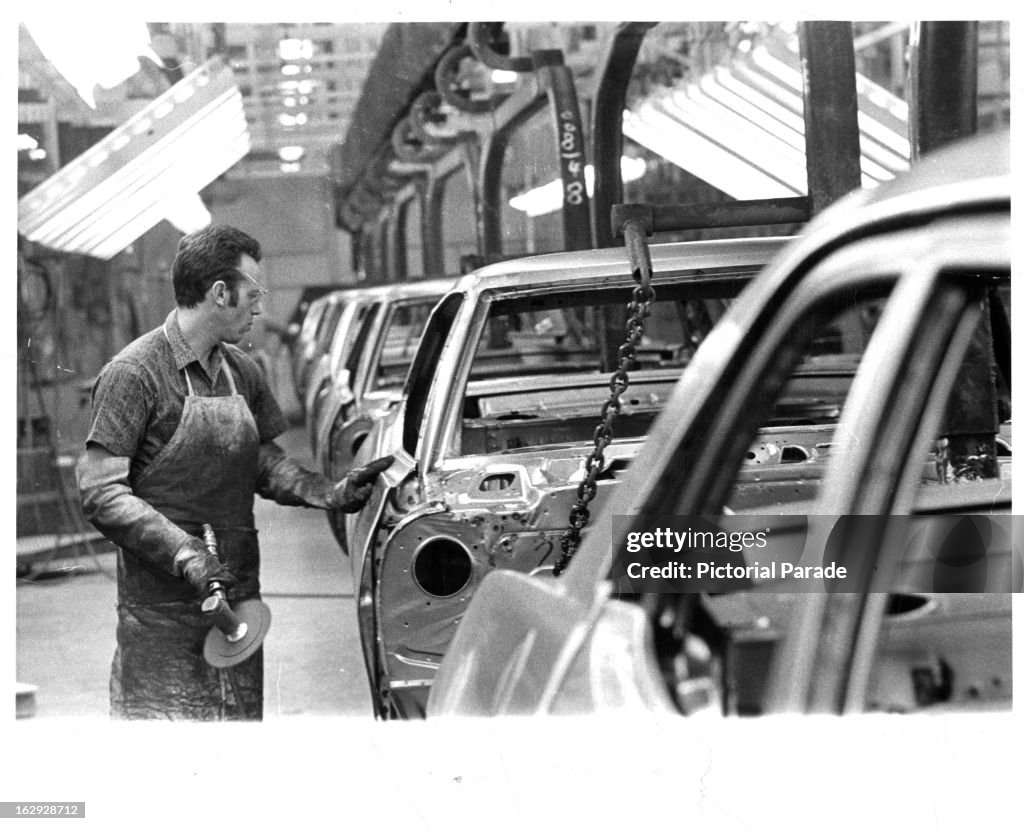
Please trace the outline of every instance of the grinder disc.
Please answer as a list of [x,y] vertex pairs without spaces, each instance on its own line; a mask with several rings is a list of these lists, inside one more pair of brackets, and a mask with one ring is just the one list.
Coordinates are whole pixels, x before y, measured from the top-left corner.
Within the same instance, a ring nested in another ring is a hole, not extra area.
[[253,599],[240,602],[233,610],[234,614],[247,625],[247,632],[241,639],[233,643],[228,640],[226,635],[214,626],[208,634],[204,646],[204,658],[209,665],[219,669],[232,667],[240,663],[255,653],[262,643],[269,629],[271,621],[270,608],[262,601]]

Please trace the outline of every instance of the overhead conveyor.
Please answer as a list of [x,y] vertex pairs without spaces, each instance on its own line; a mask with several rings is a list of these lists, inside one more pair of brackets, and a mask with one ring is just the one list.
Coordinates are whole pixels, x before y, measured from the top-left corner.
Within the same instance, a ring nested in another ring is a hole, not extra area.
[[[903,99],[856,71],[855,50],[867,41],[855,41],[853,23],[838,21],[806,21],[787,34],[764,38],[695,76],[689,74],[636,102],[626,96],[640,53],[656,22],[623,22],[610,27],[583,81],[558,50],[527,50],[507,37],[502,23],[393,24],[367,82],[353,125],[335,156],[335,194],[338,222],[358,239],[358,266],[368,283],[408,279],[410,264],[400,251],[415,233],[426,276],[446,271],[445,193],[454,176],[464,177],[476,251],[461,253],[465,269],[507,257],[507,180],[520,160],[510,160],[508,150],[518,132],[548,108],[551,116],[550,146],[562,192],[560,224],[563,250],[617,245],[610,208],[624,196],[621,162],[626,139],[647,148],[722,194],[718,201],[652,206],[652,231],[764,226],[791,230],[852,189],[889,179],[911,164],[913,136],[929,130],[924,111],[943,105]],[[937,41],[935,24],[913,24],[934,34],[911,44],[918,79],[925,74],[936,89],[947,81],[950,64],[934,56],[956,44],[973,44],[975,63],[958,61],[946,96],[965,102],[964,85],[976,85],[977,28],[949,30]],[[518,73],[514,87],[471,93],[463,78],[493,72]],[[394,72],[404,94],[381,98],[381,83]],[[911,23],[884,27],[885,38],[905,32]],[[407,228],[413,204],[419,207],[419,229]],[[376,96],[378,108],[371,116],[366,109]]]

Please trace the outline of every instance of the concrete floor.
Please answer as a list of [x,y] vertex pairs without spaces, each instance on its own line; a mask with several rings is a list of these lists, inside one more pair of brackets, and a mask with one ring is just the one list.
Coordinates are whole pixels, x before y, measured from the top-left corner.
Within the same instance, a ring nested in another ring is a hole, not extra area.
[[[372,708],[359,645],[349,562],[336,545],[323,512],[312,509],[286,507],[257,498],[256,521],[261,537],[263,595],[272,612],[272,625],[265,644],[265,720],[299,716],[358,716],[372,719]],[[62,576],[17,581],[17,681],[38,686],[34,718],[108,717],[108,676],[115,645],[115,555],[108,553],[97,556],[97,562],[81,558],[79,567]],[[312,465],[304,428],[294,427],[279,440],[288,453],[307,466]]]

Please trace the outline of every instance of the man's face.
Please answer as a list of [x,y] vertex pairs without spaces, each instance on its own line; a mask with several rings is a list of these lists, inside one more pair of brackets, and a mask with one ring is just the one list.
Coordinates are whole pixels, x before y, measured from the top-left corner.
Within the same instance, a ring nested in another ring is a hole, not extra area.
[[236,285],[236,297],[233,306],[229,289],[225,294],[225,303],[220,307],[222,327],[221,341],[233,344],[239,343],[251,332],[256,317],[262,313],[262,297],[265,292],[260,284],[261,280],[259,264],[248,255],[242,254],[237,267],[245,276]]

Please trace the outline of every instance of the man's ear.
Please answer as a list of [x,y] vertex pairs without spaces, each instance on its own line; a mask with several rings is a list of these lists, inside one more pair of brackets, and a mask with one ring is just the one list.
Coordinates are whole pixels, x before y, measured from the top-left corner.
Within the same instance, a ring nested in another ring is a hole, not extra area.
[[217,280],[212,285],[209,291],[209,295],[214,301],[216,305],[222,307],[227,305],[228,297],[227,283],[223,280]]

